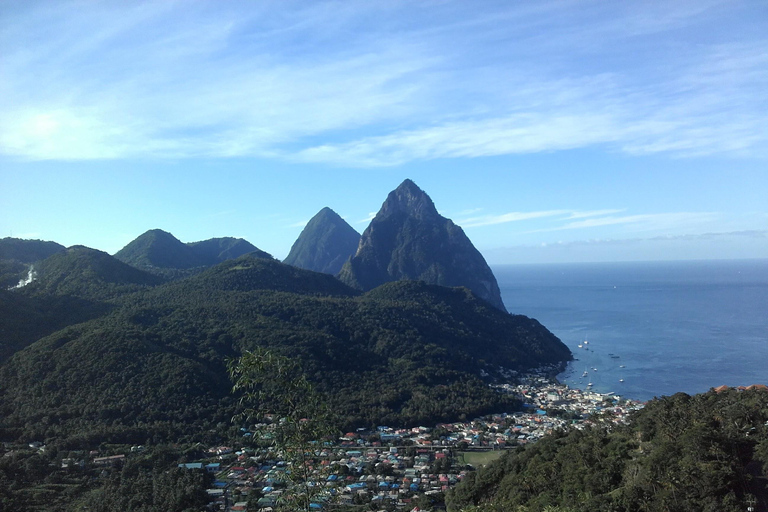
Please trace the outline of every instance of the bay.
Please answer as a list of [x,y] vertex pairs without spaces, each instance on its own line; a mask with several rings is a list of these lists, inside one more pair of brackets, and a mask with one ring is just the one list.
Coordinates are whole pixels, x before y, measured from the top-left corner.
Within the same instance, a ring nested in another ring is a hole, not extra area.
[[759,383],[768,384],[768,259],[738,260],[526,265],[497,265],[493,267],[505,304],[510,312],[536,318],[570,348],[576,359],[558,379],[572,387],[584,390],[590,381],[594,390],[603,393],[611,392],[641,401],[678,392],[699,393],[721,385],[735,386]]

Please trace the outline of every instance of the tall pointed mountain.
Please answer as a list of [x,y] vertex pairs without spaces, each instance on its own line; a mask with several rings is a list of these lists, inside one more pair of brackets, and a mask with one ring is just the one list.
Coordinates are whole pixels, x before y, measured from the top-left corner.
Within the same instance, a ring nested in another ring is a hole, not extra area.
[[356,253],[361,236],[332,209],[325,207],[308,222],[293,245],[289,254],[284,261],[284,263],[301,268],[334,275],[338,274],[345,262]]
[[357,252],[342,268],[339,278],[348,285],[363,290],[370,290],[386,282],[404,279],[419,280],[443,286],[463,286],[502,311],[506,311],[496,279],[483,257],[472,244],[461,228],[439,214],[429,196],[407,178],[399,187],[390,193],[379,211],[363,234]]

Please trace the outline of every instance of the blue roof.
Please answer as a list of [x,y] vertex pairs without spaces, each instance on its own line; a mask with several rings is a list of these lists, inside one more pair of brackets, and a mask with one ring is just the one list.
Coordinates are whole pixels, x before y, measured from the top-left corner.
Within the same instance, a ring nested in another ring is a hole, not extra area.
[[189,463],[179,464],[178,466],[179,468],[194,469],[202,469],[203,467],[203,463],[199,462],[197,463]]

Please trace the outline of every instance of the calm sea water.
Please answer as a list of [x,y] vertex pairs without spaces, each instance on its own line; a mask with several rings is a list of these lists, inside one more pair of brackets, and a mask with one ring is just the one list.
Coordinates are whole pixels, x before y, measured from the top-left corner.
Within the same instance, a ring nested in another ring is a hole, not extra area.
[[564,342],[578,359],[558,378],[572,387],[583,389],[591,381],[596,391],[642,400],[678,392],[698,393],[723,384],[732,386],[768,383],[768,260],[713,261],[546,265],[506,265],[493,267],[507,310],[537,319]]

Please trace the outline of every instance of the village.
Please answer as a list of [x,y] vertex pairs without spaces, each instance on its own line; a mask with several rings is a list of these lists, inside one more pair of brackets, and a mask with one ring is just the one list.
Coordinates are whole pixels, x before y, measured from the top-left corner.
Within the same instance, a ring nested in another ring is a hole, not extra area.
[[[616,396],[569,388],[538,372],[516,379],[518,383],[495,385],[500,391],[514,394],[524,401],[525,411],[492,415],[470,421],[400,429],[386,426],[346,433],[332,446],[326,446],[316,452],[318,467],[314,469],[315,481],[309,483],[312,488],[322,488],[312,508],[323,509],[326,501],[339,505],[368,505],[374,510],[410,510],[441,505],[444,493],[475,469],[473,462],[485,463],[498,457],[507,449],[533,442],[555,429],[581,428],[595,421],[625,423],[630,413],[642,407],[641,403]],[[210,509],[219,511],[272,510],[286,492],[288,465],[283,461],[271,459],[264,453],[244,448],[235,451],[229,446],[210,448],[208,460],[179,466],[192,470],[205,470],[215,475],[214,487],[208,490],[211,500]]]

